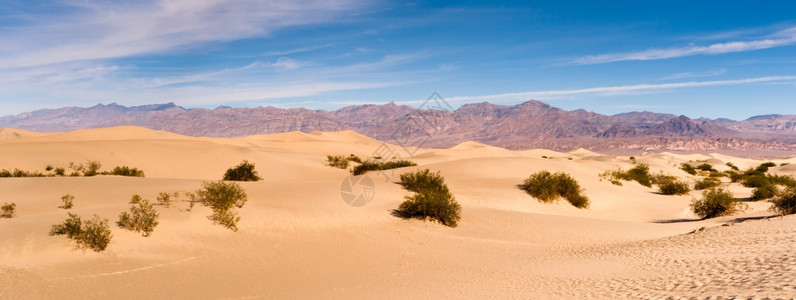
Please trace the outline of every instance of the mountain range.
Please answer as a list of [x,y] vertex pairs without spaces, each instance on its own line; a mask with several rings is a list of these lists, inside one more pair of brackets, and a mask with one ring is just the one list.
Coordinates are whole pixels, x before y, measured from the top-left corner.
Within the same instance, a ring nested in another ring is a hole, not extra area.
[[723,119],[691,119],[685,116],[648,112],[631,112],[612,115],[604,115],[583,110],[566,111],[534,100],[511,106],[485,103],[465,104],[455,110],[418,109],[404,105],[389,104],[348,106],[334,111],[268,107],[241,108],[219,107],[215,109],[184,108],[172,103],[128,107],[116,104],[101,104],[91,107],[69,107],[42,110],[0,117],[0,126],[39,131],[65,131],[77,129],[131,125],[195,136],[230,137],[296,131],[302,132],[351,130],[376,139],[406,146],[449,147],[465,141],[474,141],[511,149],[546,148],[557,150],[584,148],[592,150],[763,150],[796,151],[796,115],[761,115],[738,121]]

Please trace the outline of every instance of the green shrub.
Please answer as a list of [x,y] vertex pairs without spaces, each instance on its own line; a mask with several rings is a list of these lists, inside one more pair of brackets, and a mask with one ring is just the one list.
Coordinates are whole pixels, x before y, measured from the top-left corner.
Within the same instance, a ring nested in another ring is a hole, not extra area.
[[658,173],[660,174],[652,175],[650,176],[650,180],[653,185],[658,185],[667,184],[673,181],[677,181],[679,179],[675,176],[662,174],[664,173],[662,172]]
[[343,169],[347,169],[348,167],[349,161],[346,156],[340,155],[334,156],[330,155],[327,155],[327,157],[328,165],[336,168]]
[[760,175],[755,175],[746,177],[742,182],[742,185],[746,187],[753,188],[771,184],[768,177],[764,174],[758,174]]
[[129,203],[132,204],[137,204],[141,202],[142,198],[140,195],[136,194],[133,194]]
[[49,235],[67,235],[67,237],[74,240],[80,249],[90,249],[96,252],[100,252],[106,249],[112,238],[112,234],[108,223],[109,219],[101,219],[98,215],[94,215],[93,219],[83,222],[81,221],[80,217],[72,213],[68,213],[69,217],[61,224],[53,225]]
[[773,200],[773,204],[770,210],[775,212],[781,215],[787,215],[796,213],[796,189],[792,189],[794,188],[788,190],[781,196]]
[[770,167],[776,167],[776,164],[772,162],[767,162],[760,165],[756,168],[755,169],[756,171],[764,173],[767,172]]
[[772,198],[776,196],[778,192],[778,190],[775,185],[767,184],[769,185],[765,185],[755,188],[753,191],[751,199],[756,200],[761,200],[768,199]]
[[713,168],[710,164],[706,163],[704,163],[697,165],[695,168],[702,171],[711,172],[716,172],[717,170]]
[[446,226],[452,227],[456,227],[461,217],[461,207],[450,192],[442,177],[439,172],[432,173],[427,169],[413,172],[401,174],[401,185],[408,190],[416,194],[409,196],[405,196],[405,201],[399,205],[399,207],[395,214],[404,218],[408,218],[429,219],[437,221]]
[[739,171],[739,168],[736,166],[731,162],[727,162],[726,165],[732,169],[730,170]]
[[682,163],[680,169],[686,172],[691,175],[697,175],[697,171],[694,167],[689,164],[685,163]]
[[789,187],[793,188],[796,187],[796,179],[792,178],[794,177],[790,175],[769,175],[771,174],[767,175],[768,180],[773,184]]
[[4,205],[0,206],[0,218],[11,218],[14,216],[15,212],[16,204],[14,203],[4,203]]
[[61,197],[63,204],[61,207],[61,208],[66,209],[70,209],[74,206],[73,205],[74,196],[67,194]]
[[405,160],[398,160],[382,162],[370,160],[366,160],[361,163],[353,168],[351,172],[355,175],[360,175],[365,173],[369,171],[386,170],[390,169],[406,167],[411,166],[416,166],[417,164],[411,161]]
[[732,214],[742,209],[743,205],[730,191],[720,188],[711,188],[711,189],[703,191],[701,200],[694,199],[690,205],[694,213],[704,219],[717,217]]
[[145,177],[145,175],[143,171],[136,168],[132,168],[125,166],[116,166],[112,171],[108,172],[102,172],[103,175],[130,176],[128,177]]
[[84,170],[84,176],[89,177],[94,176],[99,174],[99,170],[101,167],[101,163],[98,161],[88,161],[87,164],[86,168]]
[[720,180],[713,178],[704,178],[700,180],[698,180],[695,184],[694,189],[697,190],[703,190],[718,186],[721,184]]
[[236,183],[227,183],[223,181],[215,182],[204,182],[202,188],[196,191],[197,201],[209,207],[213,210],[213,215],[209,216],[210,220],[217,224],[223,225],[228,228],[234,231],[238,230],[236,224],[240,219],[235,213],[229,211],[234,207],[241,208],[247,201],[247,195],[241,186]]
[[142,232],[142,236],[146,237],[150,236],[155,227],[159,224],[158,219],[159,215],[149,200],[143,199],[138,202],[138,206],[134,205],[130,207],[130,212],[122,212],[119,216],[119,221],[117,221],[117,225],[122,228],[138,232]]
[[51,171],[53,170],[53,166],[49,164],[45,167],[46,172],[47,171]]
[[171,198],[171,194],[165,192],[161,192],[158,194],[157,201],[162,205],[163,205],[168,208],[169,207],[171,207],[172,203]]
[[681,195],[688,194],[690,191],[688,184],[678,180],[668,180],[663,182],[658,185],[660,192],[665,195]]
[[352,161],[358,163],[362,163],[362,162],[361,158],[353,154],[349,154],[351,155],[347,158],[347,160]]
[[257,171],[253,168],[255,168],[254,164],[247,162],[249,161],[244,160],[241,164],[233,168],[228,169],[223,176],[223,180],[232,181],[257,181],[261,179],[258,175]]
[[45,175],[38,171],[32,172],[25,171],[18,169],[15,168],[13,171],[9,171],[4,169],[0,171],[0,177],[6,177],[4,178],[14,177],[18,178],[29,177],[45,177]]
[[529,176],[519,187],[540,201],[547,203],[555,201],[562,197],[566,199],[573,205],[579,208],[589,208],[589,201],[587,197],[581,195],[582,190],[576,180],[566,173],[560,172],[552,174],[547,171],[540,171]]
[[649,172],[649,166],[645,164],[637,164],[636,166],[626,171],[619,169],[615,171],[608,171],[600,175],[600,177],[609,179],[612,181],[616,180],[635,181],[646,187],[652,187],[652,183],[653,179]]
[[54,169],[54,174],[57,176],[65,176],[65,169],[59,167]]

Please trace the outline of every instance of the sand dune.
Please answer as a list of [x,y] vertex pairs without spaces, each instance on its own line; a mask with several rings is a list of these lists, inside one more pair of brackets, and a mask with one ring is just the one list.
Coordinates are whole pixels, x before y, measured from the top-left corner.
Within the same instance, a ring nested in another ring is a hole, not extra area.
[[[756,297],[787,298],[796,297],[796,216],[768,218],[768,202],[748,202],[750,208],[742,214],[700,221],[687,207],[698,191],[685,196],[665,196],[631,181],[618,187],[597,177],[602,171],[633,167],[630,157],[602,155],[582,149],[567,153],[542,150],[512,151],[469,141],[448,149],[419,149],[411,157],[419,166],[369,174],[375,185],[374,201],[361,208],[350,207],[340,198],[340,185],[349,172],[326,166],[326,154],[371,156],[383,143],[350,131],[276,134],[227,139],[191,137],[134,127],[120,127],[43,134],[12,129],[0,130],[0,168],[44,171],[45,166],[66,167],[72,162],[101,161],[105,170],[121,164],[145,170],[146,179],[113,176],[26,178],[0,178],[0,201],[17,203],[17,216],[0,220],[0,299],[60,298],[83,299],[200,298],[581,298]],[[149,238],[113,226],[114,239],[106,251],[100,253],[76,251],[66,238],[48,236],[49,227],[66,219],[66,211],[58,208],[62,194],[75,195],[73,212],[85,217],[95,214],[115,221],[134,193],[154,200],[158,193],[195,191],[203,181],[220,179],[226,169],[244,160],[254,162],[264,181],[242,183],[250,200],[240,211],[240,231],[233,232],[206,220],[211,210],[200,206],[189,212],[185,201],[170,209],[159,205],[160,224]],[[440,171],[462,208],[462,220],[456,229],[434,223],[396,218],[390,214],[409,193],[396,184],[402,172],[424,168]],[[526,176],[540,170],[568,172],[578,181],[591,201],[590,209],[576,209],[564,201],[543,205],[516,187]],[[677,168],[683,162],[709,161],[721,169],[727,161],[746,169],[767,160],[700,154],[653,153],[635,155],[636,161],[649,164],[653,172],[661,171],[688,180],[696,179]],[[774,173],[796,175],[796,158],[775,159]],[[737,197],[749,197],[751,189],[732,186]],[[400,153],[400,146],[386,145]]]

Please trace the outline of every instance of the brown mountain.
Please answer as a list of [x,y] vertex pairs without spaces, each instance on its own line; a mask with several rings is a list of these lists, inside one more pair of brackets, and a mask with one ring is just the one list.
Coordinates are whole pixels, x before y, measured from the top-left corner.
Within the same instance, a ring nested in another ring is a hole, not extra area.
[[532,100],[511,106],[482,103],[465,104],[454,111],[432,110],[419,110],[409,106],[393,104],[348,106],[334,111],[267,107],[241,108],[219,107],[215,109],[186,109],[172,103],[127,107],[115,104],[99,105],[86,108],[72,107],[42,110],[10,116],[0,117],[0,126],[39,131],[65,131],[74,129],[128,125],[140,126],[194,136],[212,136],[227,137],[295,131],[332,131],[350,129],[371,137],[393,143],[431,147],[448,147],[470,140],[514,149],[544,147],[562,150],[584,147],[595,150],[623,147],[649,149],[669,149],[675,145],[682,149],[712,148],[716,149],[757,148],[796,149],[796,116],[775,115],[755,117],[739,122],[726,119],[703,119],[693,120],[687,117],[647,112],[632,112],[609,116],[583,110],[566,111],[538,101]]

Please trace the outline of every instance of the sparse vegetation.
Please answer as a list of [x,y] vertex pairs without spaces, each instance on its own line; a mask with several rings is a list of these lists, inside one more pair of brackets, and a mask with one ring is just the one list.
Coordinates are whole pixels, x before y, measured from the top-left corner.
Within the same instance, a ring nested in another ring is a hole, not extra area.
[[328,165],[336,168],[343,169],[347,169],[349,164],[349,160],[345,156],[341,155],[334,156],[330,155],[327,155],[327,157]]
[[739,171],[739,168],[731,162],[727,162],[726,165],[731,168],[731,170],[735,171]]
[[16,211],[16,204],[14,203],[4,203],[0,208],[0,218],[12,218],[14,215]]
[[582,190],[576,180],[566,173],[560,172],[552,174],[547,171],[540,171],[529,176],[520,186],[521,189],[540,201],[547,203],[555,201],[563,197],[574,206],[580,208],[589,208],[589,199],[581,194]]
[[622,170],[621,168],[615,171],[607,171],[599,176],[602,178],[606,178],[612,182],[618,180],[635,181],[644,186],[648,187],[652,187],[653,182],[653,178],[649,172],[649,165],[643,164],[638,164],[632,168],[626,171]]
[[137,232],[142,232],[142,236],[146,237],[150,236],[155,227],[159,224],[158,219],[159,215],[149,200],[143,199],[137,202],[138,206],[134,205],[130,207],[130,212],[122,212],[119,216],[117,223],[119,227]]
[[704,163],[697,165],[695,168],[702,171],[709,172],[714,173],[712,172],[717,172],[717,170],[713,168],[710,164],[706,163]]
[[65,176],[65,169],[59,167],[54,169],[54,175],[57,176]]
[[99,170],[101,167],[101,163],[98,161],[88,161],[86,166],[83,172],[85,177],[90,177],[95,176],[99,174]]
[[773,204],[770,209],[772,211],[784,216],[784,215],[795,214],[796,212],[796,189],[792,188],[789,189],[779,197],[773,200]]
[[751,199],[754,200],[760,200],[769,199],[774,197],[778,194],[778,190],[776,186],[775,185],[767,184],[769,185],[765,185],[755,188],[753,191]]
[[223,176],[223,180],[230,181],[257,181],[261,179],[255,169],[255,165],[245,160],[240,164],[233,168],[228,169]]
[[96,252],[100,252],[106,249],[112,238],[112,233],[108,224],[109,220],[100,218],[98,215],[94,215],[93,219],[83,222],[80,217],[75,214],[68,213],[69,217],[62,224],[52,225],[50,235],[67,235],[67,237],[75,241],[80,249],[90,249]]
[[694,189],[697,190],[703,190],[719,186],[721,183],[721,181],[715,178],[709,177],[697,181],[694,185]]
[[61,208],[66,209],[70,209],[74,206],[73,205],[74,196],[70,195],[71,194],[67,194],[61,197],[63,204],[61,207]]
[[216,182],[204,182],[201,189],[196,191],[197,201],[209,207],[213,210],[213,214],[207,218],[212,221],[234,231],[238,231],[237,223],[240,219],[235,211],[231,211],[233,207],[241,208],[247,201],[247,195],[241,186],[236,183],[228,183],[221,180]]
[[659,183],[658,185],[660,193],[666,195],[681,195],[688,194],[690,191],[688,184],[682,181],[669,179]]
[[697,175],[697,170],[691,165],[687,163],[682,163],[680,169],[686,172],[691,175]]
[[162,205],[168,208],[169,207],[171,207],[172,203],[171,198],[171,194],[164,192],[160,192],[156,200]]
[[140,195],[136,194],[133,194],[129,203],[132,204],[139,204],[141,202],[142,198]]
[[439,172],[431,173],[429,169],[425,169],[400,175],[402,186],[416,194],[409,196],[405,196],[405,200],[393,214],[406,218],[431,219],[439,222],[444,225],[451,227],[456,227],[461,217],[461,207],[450,192],[442,177]]
[[717,217],[732,214],[743,209],[744,205],[728,190],[720,188],[712,188],[702,192],[702,199],[697,200],[697,199],[692,200],[691,207],[694,213],[704,219]]
[[360,175],[370,171],[385,170],[405,167],[412,166],[417,166],[417,164],[411,161],[405,160],[394,160],[382,162],[380,161],[366,160],[361,163],[353,168],[351,172],[354,175]]
[[143,171],[136,168],[132,168],[125,166],[116,166],[112,171],[108,172],[103,172],[100,174],[105,175],[115,175],[119,176],[138,177],[145,177],[144,173]]

